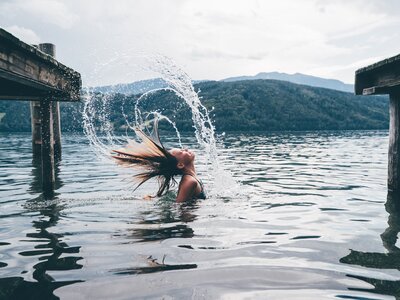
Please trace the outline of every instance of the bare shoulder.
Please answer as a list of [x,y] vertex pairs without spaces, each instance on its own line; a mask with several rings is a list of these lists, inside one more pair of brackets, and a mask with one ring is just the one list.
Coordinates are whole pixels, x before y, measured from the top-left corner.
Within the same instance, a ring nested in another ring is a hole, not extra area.
[[187,200],[192,198],[196,191],[197,185],[197,181],[191,176],[183,176],[179,185],[179,188],[177,197],[177,201],[180,202]]
[[192,176],[183,176],[181,180],[181,184],[197,184],[197,180]]
[[197,183],[196,179],[191,176],[183,176],[183,178],[181,180],[179,187],[181,189],[190,189],[195,188],[197,187]]

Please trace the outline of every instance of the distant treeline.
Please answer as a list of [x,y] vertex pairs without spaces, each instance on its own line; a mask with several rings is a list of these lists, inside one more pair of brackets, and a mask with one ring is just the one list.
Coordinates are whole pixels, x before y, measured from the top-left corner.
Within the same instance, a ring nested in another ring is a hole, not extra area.
[[[217,131],[264,131],[299,130],[388,129],[389,119],[388,96],[356,96],[349,93],[273,80],[253,80],[251,81],[221,82],[208,81],[196,84],[194,89],[199,90],[202,102],[208,109]],[[191,112],[176,95],[167,91],[160,91],[148,97],[141,107],[142,111],[158,110],[164,114],[172,117],[176,122],[178,129],[182,131],[192,130]],[[29,102],[19,101],[0,101],[0,131],[31,131]],[[126,124],[120,109],[124,106],[124,112],[133,119],[134,113],[134,104],[139,95],[126,96],[119,93],[110,97],[106,108],[115,130],[122,130]],[[63,131],[82,131],[82,117],[83,103],[61,103],[61,119]]]

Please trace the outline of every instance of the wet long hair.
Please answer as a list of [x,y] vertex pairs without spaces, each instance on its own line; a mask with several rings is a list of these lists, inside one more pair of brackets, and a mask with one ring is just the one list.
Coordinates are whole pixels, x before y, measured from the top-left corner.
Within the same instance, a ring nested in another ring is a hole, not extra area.
[[159,197],[165,194],[176,182],[174,176],[182,174],[182,170],[177,167],[178,162],[162,144],[159,138],[158,129],[158,122],[157,118],[154,122],[152,136],[147,135],[143,130],[138,127],[135,128],[136,135],[140,138],[141,142],[137,142],[133,140],[129,140],[127,145],[123,148],[112,151],[112,157],[114,158],[123,165],[140,169],[140,173],[134,175],[134,179],[138,182],[134,190],[135,190],[151,178],[158,178],[159,188],[156,195]]

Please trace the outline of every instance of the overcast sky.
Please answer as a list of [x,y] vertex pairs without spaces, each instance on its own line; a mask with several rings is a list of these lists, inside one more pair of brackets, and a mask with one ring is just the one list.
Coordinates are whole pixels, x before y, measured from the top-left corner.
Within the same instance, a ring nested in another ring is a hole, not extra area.
[[353,83],[355,70],[361,67],[400,53],[400,0],[201,0],[0,0],[0,26],[28,43],[52,42],[57,45],[57,60],[80,72],[86,85],[101,85],[138,80],[148,77],[137,57],[146,54],[160,53],[171,58],[194,79],[219,79],[240,75],[254,75],[258,73],[275,71],[290,73],[298,72]]

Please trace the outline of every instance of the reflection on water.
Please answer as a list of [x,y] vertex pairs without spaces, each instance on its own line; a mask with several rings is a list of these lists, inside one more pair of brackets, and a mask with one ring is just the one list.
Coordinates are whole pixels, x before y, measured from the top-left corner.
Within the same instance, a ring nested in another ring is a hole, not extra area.
[[[51,197],[41,194],[40,165],[32,160],[30,134],[0,134],[0,179],[0,221],[0,299],[44,299],[101,298],[105,299],[150,298],[213,299],[217,298],[286,299],[399,299],[400,248],[396,241],[400,230],[400,213],[391,194],[386,201],[387,131],[354,132],[322,132],[258,134],[227,134],[219,153],[234,176],[242,184],[238,187],[222,181],[220,188],[225,189],[224,197],[215,197],[182,205],[175,204],[173,192],[161,199],[147,201],[142,196],[154,192],[154,181],[132,194],[130,169],[117,169],[112,162],[100,160],[88,148],[85,137],[77,135],[63,135],[63,161],[57,165],[55,194]],[[211,186],[207,180],[204,157],[198,152],[198,170],[206,186]],[[194,138],[182,136],[184,145],[195,145]],[[174,138],[165,137],[167,147],[176,145]]]
[[[56,197],[54,193],[42,193],[41,171],[41,161],[34,156],[32,162],[31,175],[32,179],[29,183],[28,193],[39,196],[24,203],[23,207],[27,213],[39,213],[38,218],[32,221],[33,231],[26,233],[26,238],[24,242],[33,243],[33,250],[32,248],[18,252],[18,255],[25,257],[31,257],[39,261],[31,267],[31,277],[33,281],[28,281],[21,277],[8,277],[0,278],[0,299],[58,299],[52,292],[56,289],[74,283],[81,282],[81,280],[56,281],[48,272],[55,271],[65,271],[77,269],[81,269],[83,267],[76,262],[83,257],[66,255],[79,253],[80,246],[76,247],[70,247],[64,242],[62,242],[63,235],[50,232],[52,227],[56,227],[63,207],[53,203],[49,205],[46,204],[47,199]],[[59,165],[57,165],[55,171],[55,189],[61,188],[63,184],[59,176]],[[26,274],[30,271],[24,270],[20,274]],[[7,266],[7,263],[2,263],[3,268]],[[12,245],[9,243],[3,243],[3,245]]]
[[[387,229],[380,235],[384,247],[387,251],[386,253],[366,252],[351,250],[350,254],[340,259],[340,262],[348,264],[354,264],[369,268],[382,269],[395,269],[400,270],[400,248],[396,246],[396,244],[400,230],[400,195],[391,193],[388,193],[387,200],[385,205],[386,209],[389,214],[387,223],[388,225]],[[353,290],[367,291],[379,294],[394,295],[398,300],[400,297],[400,280],[384,280],[353,275],[349,274],[348,276],[362,280],[372,285],[373,289],[355,289]]]
[[175,195],[171,192],[159,200],[158,199],[156,206],[149,210],[140,211],[138,218],[127,231],[123,234],[126,239],[136,242],[158,241],[170,238],[191,238],[194,236],[194,232],[188,223],[193,222],[197,216],[195,212],[199,204],[195,202],[182,205],[175,204]]
[[[77,263],[82,257],[69,255],[79,253],[80,246],[74,247],[69,247],[68,244],[62,241],[63,235],[51,232],[50,228],[58,226],[57,225],[62,208],[54,204],[40,208],[40,217],[36,220],[32,221],[33,231],[26,234],[25,242],[33,243],[33,249],[29,247],[28,250],[21,251],[17,254],[23,257],[31,257],[39,261],[31,267],[31,277],[33,281],[28,281],[21,277],[10,277],[0,278],[0,299],[57,299],[53,294],[54,290],[60,287],[79,282],[82,280],[76,280],[56,281],[48,272],[55,271],[67,271],[77,269],[81,269],[83,266]],[[27,201],[27,211],[32,203],[28,202],[39,202],[41,207],[46,200],[41,197],[36,199]],[[24,270],[20,274],[26,274],[30,271]]]
[[59,189],[63,186],[62,180],[59,175],[60,171],[60,167],[61,161],[59,156],[55,165],[55,174],[54,191],[43,191],[42,184],[42,174],[41,161],[39,157],[33,156],[32,159],[32,164],[31,175],[32,179],[29,185],[28,193],[33,194],[38,194],[42,193],[41,196],[47,199],[52,199],[57,195],[53,192]]

